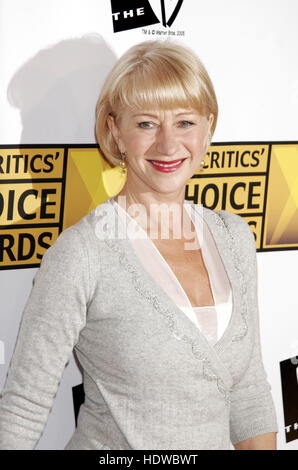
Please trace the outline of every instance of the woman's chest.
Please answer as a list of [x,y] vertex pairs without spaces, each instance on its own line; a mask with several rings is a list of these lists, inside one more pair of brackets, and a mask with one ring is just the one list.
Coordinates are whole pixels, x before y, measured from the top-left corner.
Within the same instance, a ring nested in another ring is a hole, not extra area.
[[[99,261],[100,267],[98,271],[97,281],[87,313],[87,323],[80,335],[79,348],[82,353],[91,354],[93,364],[103,364],[105,370],[112,370],[116,363],[119,374],[143,376],[145,363],[149,374],[153,374],[156,367],[162,373],[173,359],[176,367],[181,359],[181,366],[188,360],[195,360],[210,349],[197,328],[175,305],[167,295],[163,295],[158,279],[147,274],[127,241],[108,243],[101,251]],[[192,296],[185,279],[189,279],[192,287],[193,277],[198,278],[198,270],[202,261],[201,254],[188,252],[181,261],[178,249],[175,256],[172,250],[164,250],[159,246],[165,259],[172,264],[175,275],[179,276],[182,287],[186,289],[186,294]],[[251,328],[241,342],[241,349],[237,350],[238,342],[232,343],[231,356],[226,359],[230,366],[230,362],[236,354],[241,356],[241,371],[245,367],[250,354],[248,345],[252,333]],[[237,334],[242,324],[241,306],[236,297],[235,313],[234,318],[229,327],[232,336]],[[185,263],[189,265],[188,270],[184,268]],[[194,283],[194,291],[198,283]],[[204,271],[201,277],[204,279]]]
[[193,307],[201,306],[214,305],[215,303],[212,293],[211,283],[202,253],[202,250],[198,248],[194,249],[187,249],[187,243],[182,240],[154,240],[153,242],[162,257],[161,259],[157,257],[156,262],[161,263],[166,262],[179,282],[184,291],[189,299]]

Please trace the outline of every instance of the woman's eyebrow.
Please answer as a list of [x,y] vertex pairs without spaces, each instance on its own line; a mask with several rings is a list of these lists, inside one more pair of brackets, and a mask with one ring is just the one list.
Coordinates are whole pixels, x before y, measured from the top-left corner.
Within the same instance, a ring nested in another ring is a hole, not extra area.
[[184,111],[186,112],[181,112],[176,115],[176,116],[187,115],[193,115],[198,114],[194,111]]
[[[156,114],[149,113],[143,112],[144,113],[139,113],[133,114],[133,117],[137,117],[144,116],[153,117],[155,118],[159,116]],[[194,115],[197,113],[194,111],[184,111],[186,112],[181,112],[176,114],[175,116],[177,117],[183,115]]]
[[142,116],[155,117],[156,119],[157,115],[148,113],[136,113],[138,114],[133,114],[133,117],[138,117]]

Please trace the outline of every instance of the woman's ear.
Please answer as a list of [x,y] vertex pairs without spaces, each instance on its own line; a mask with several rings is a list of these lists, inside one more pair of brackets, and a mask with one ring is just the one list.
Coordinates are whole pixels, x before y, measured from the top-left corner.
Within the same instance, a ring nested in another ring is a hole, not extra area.
[[212,125],[214,120],[214,114],[212,113],[210,113],[209,117],[209,121],[208,121],[210,132],[211,132]]
[[119,149],[120,153],[124,153],[125,150],[121,148],[123,147],[121,140],[119,127],[117,125],[114,116],[113,117],[110,113],[107,118],[107,123],[111,133]]
[[119,130],[115,122],[115,118],[110,113],[107,118],[107,123],[110,130],[113,136],[113,137],[117,144],[118,144],[119,134]]

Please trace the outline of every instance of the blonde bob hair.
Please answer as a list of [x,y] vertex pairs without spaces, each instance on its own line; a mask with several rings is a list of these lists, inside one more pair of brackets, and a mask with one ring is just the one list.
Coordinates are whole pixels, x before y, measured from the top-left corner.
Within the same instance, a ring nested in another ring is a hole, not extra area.
[[142,42],[130,48],[116,63],[107,78],[96,106],[96,138],[105,158],[112,166],[119,165],[120,153],[107,124],[108,115],[112,115],[117,120],[126,108],[150,110],[158,109],[193,108],[208,119],[211,112],[214,116],[211,131],[212,136],[216,126],[218,111],[217,100],[211,80],[203,64],[192,50],[168,40],[162,41],[155,40]]

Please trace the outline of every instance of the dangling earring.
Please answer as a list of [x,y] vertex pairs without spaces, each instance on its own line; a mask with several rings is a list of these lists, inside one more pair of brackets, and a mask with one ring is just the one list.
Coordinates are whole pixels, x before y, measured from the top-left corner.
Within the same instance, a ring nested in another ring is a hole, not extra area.
[[125,174],[126,172],[127,164],[126,166],[125,157],[126,155],[124,151],[122,154],[121,152],[121,160],[119,164],[122,169],[122,173]]
[[203,172],[204,170],[203,166],[205,163],[203,159],[200,165],[200,171]]

